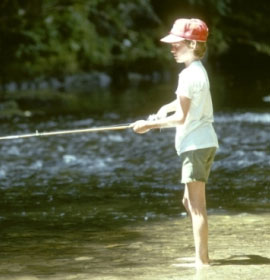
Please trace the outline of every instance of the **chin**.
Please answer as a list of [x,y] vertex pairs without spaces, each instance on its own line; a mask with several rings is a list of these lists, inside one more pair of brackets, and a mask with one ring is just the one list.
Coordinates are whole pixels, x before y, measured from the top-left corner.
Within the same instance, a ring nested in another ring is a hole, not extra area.
[[177,63],[183,63],[185,62],[180,59],[175,59]]

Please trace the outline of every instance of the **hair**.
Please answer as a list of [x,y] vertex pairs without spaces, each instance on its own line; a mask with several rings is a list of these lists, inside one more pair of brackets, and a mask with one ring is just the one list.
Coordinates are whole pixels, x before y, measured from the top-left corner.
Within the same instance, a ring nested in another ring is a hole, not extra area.
[[[194,55],[199,58],[201,59],[205,55],[207,47],[207,46],[206,42],[204,42],[196,41],[196,46],[194,50]],[[184,41],[189,47],[191,44],[191,40],[186,40]]]

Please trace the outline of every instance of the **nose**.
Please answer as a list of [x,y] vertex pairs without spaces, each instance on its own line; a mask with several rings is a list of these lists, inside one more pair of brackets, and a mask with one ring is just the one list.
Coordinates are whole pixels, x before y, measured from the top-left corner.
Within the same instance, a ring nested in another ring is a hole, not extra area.
[[176,53],[177,51],[180,47],[180,45],[178,44],[172,44],[171,47],[171,51],[172,53]]
[[171,53],[175,53],[176,49],[176,46],[172,45],[171,48]]

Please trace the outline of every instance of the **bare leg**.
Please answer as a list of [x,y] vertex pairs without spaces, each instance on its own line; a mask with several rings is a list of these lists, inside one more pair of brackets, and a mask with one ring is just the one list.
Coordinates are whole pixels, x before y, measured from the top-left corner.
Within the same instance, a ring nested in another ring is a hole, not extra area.
[[189,202],[188,188],[187,183],[185,186],[184,193],[182,201],[182,203],[186,210],[189,216],[191,217]]
[[186,201],[186,205],[188,205],[188,209],[190,213],[192,221],[193,233],[195,246],[196,260],[196,265],[198,266],[205,265],[209,264],[208,247],[208,224],[206,207],[205,188],[205,183],[201,182],[193,182],[187,184],[187,192],[186,192],[188,203]]

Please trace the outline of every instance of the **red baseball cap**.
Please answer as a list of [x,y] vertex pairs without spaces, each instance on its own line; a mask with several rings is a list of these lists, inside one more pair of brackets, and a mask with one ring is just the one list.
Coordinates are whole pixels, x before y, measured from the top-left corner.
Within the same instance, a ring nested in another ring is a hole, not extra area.
[[162,38],[161,41],[167,43],[176,43],[185,40],[194,40],[198,41],[205,42],[207,41],[208,33],[208,28],[206,24],[202,20],[198,19],[188,19],[182,18],[176,20],[170,32],[170,34]]

